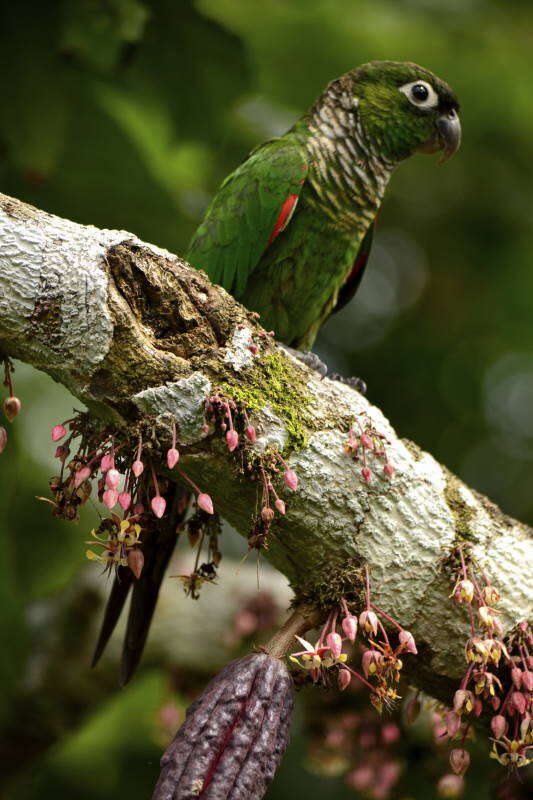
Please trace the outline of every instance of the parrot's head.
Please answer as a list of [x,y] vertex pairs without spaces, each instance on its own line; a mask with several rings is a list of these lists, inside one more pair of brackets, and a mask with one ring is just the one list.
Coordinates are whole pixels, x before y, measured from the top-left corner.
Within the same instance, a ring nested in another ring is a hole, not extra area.
[[[452,156],[459,147],[461,139],[461,129],[458,113],[459,105],[456,95],[448,85],[429,71],[415,64],[389,61],[376,61],[364,65],[346,75],[345,80],[349,75],[350,90],[355,98],[360,120],[368,137],[375,142],[387,158],[393,161],[400,161],[417,152],[430,153],[443,150],[443,161]],[[344,92],[349,87],[345,83]]]

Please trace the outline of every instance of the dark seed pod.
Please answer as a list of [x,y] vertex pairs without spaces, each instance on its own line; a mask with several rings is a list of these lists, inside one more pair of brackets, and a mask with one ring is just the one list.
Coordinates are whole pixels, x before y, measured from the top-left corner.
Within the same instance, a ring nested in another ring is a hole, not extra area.
[[161,763],[162,771],[151,800],[261,800],[274,775],[289,741],[289,728],[293,705],[293,684],[285,665],[280,661],[265,654],[256,653],[230,663],[211,681],[203,693],[189,708],[186,719],[163,756]]

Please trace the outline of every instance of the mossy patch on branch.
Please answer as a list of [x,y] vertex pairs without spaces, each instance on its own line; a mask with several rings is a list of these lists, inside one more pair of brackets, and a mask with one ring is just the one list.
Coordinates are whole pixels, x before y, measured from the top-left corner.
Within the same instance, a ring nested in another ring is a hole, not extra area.
[[461,482],[454,476],[445,469],[446,479],[446,488],[444,494],[446,502],[453,516],[456,536],[456,541],[476,541],[476,536],[471,526],[471,522],[475,514],[474,509],[469,506],[464,499],[461,492]]
[[309,574],[304,577],[298,576],[297,582],[290,582],[295,594],[295,603],[305,602],[321,610],[328,610],[339,605],[340,599],[344,598],[347,602],[357,602],[362,606],[364,602],[365,588],[365,580],[362,559],[352,559],[343,566],[339,564],[322,568],[317,567],[316,574]]
[[238,404],[242,403],[248,412],[259,411],[267,405],[284,422],[288,436],[286,450],[293,451],[303,448],[307,443],[307,430],[312,423],[304,378],[300,376],[298,368],[293,366],[285,356],[275,351],[257,359],[252,369],[248,370],[245,378],[241,373],[239,382],[223,384],[220,388],[221,393],[231,398]]

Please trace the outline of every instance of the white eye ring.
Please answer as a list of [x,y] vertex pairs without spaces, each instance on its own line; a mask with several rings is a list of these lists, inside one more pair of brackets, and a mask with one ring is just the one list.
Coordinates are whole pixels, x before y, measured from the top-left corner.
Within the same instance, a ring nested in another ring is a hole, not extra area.
[[423,109],[433,109],[438,105],[439,101],[438,95],[430,84],[423,80],[416,80],[399,87],[399,91],[403,93],[414,106]]

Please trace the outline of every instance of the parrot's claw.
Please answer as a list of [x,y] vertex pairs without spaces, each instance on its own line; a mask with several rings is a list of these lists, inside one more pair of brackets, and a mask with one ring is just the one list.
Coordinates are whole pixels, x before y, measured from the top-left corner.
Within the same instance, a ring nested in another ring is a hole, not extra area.
[[367,391],[367,386],[366,382],[362,379],[358,377],[354,376],[350,377],[344,377],[337,373],[332,373],[328,375],[330,379],[338,381],[349,386],[353,388],[361,394],[365,395]]
[[311,351],[303,352],[283,344],[280,344],[281,348],[288,352],[288,353],[302,362],[311,369],[319,374],[321,378],[325,377],[328,371],[328,367],[316,354]]

